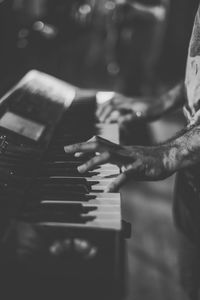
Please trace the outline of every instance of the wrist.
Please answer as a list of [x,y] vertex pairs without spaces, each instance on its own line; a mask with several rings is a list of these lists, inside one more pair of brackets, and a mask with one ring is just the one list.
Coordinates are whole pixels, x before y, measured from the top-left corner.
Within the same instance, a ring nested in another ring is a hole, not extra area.
[[177,145],[170,143],[171,144],[167,144],[163,145],[162,157],[163,161],[164,169],[165,169],[167,173],[172,174],[179,170],[181,168],[183,160],[182,157],[182,153],[180,153],[180,150],[178,146],[177,148]]
[[185,102],[186,99],[185,88],[183,81],[173,88],[167,93],[163,94],[163,96],[161,96],[161,101],[163,104],[163,113],[168,112],[174,109],[177,109],[183,106]]
[[135,104],[134,102],[132,106],[135,112],[141,112],[141,117],[147,121],[151,122],[159,118],[160,118],[163,113],[163,108],[164,110],[163,103],[159,98],[155,98],[148,97],[140,99]]
[[171,169],[175,172],[179,170],[188,166],[189,166],[190,162],[189,158],[190,154],[189,155],[189,150],[186,146],[185,143],[182,142],[181,138],[179,138],[170,143],[170,146],[168,146],[167,156],[167,160],[166,160]]
[[91,89],[91,90],[79,88],[80,87],[75,87],[75,100],[85,99],[93,97],[97,96],[96,95],[96,91]]

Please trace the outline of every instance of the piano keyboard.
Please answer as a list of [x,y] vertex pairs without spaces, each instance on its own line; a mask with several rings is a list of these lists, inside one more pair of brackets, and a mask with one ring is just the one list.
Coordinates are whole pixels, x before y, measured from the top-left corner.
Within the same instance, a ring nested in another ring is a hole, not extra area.
[[[31,208],[30,215],[34,216],[34,204],[36,204],[35,213],[35,221],[37,218],[37,223],[43,226],[72,227],[92,228],[99,229],[121,231],[121,210],[120,193],[103,193],[108,184],[119,174],[119,169],[113,165],[107,164],[91,171],[85,176],[81,174],[77,171],[77,167],[83,159],[73,157],[72,159],[59,161],[45,160],[44,164],[41,167],[41,174],[36,180],[36,185],[38,193],[39,205],[34,198]],[[60,213],[66,211],[71,211],[75,214],[74,220],[71,220],[71,213],[68,220],[67,215],[63,213],[62,221],[59,221]],[[65,144],[60,144],[57,150],[57,154],[63,154],[64,148],[66,141]],[[54,211],[60,212],[57,219]],[[45,211],[48,211],[48,218],[45,214]],[[51,146],[48,153],[51,154]],[[79,142],[79,140],[74,140],[75,142]],[[27,211],[25,215],[29,215]],[[111,126],[116,130],[116,127]]]
[[[118,129],[116,125],[94,125],[94,98],[89,104],[71,105],[56,125],[53,136],[51,127],[51,136],[44,131],[49,140],[45,139],[45,143],[41,142],[31,141],[10,130],[13,125],[8,128],[0,129],[1,136],[0,143],[0,190],[2,201],[7,206],[1,212],[0,230],[2,241],[2,250],[4,254],[0,260],[3,274],[13,286],[17,283],[17,289],[20,289],[20,299],[27,299],[27,294],[23,297],[21,293],[24,288],[21,284],[20,278],[26,278],[28,287],[34,282],[35,298],[41,290],[40,282],[46,280],[51,283],[46,288],[42,287],[44,294],[43,300],[49,299],[53,291],[57,293],[58,300],[70,290],[70,299],[80,299],[80,295],[74,286],[79,285],[86,298],[81,299],[93,299],[95,288],[98,292],[94,299],[119,299],[122,295],[123,285],[124,232],[123,231],[121,211],[121,201],[119,193],[104,193],[105,188],[119,173],[118,167],[106,164],[84,174],[79,173],[77,167],[88,157],[77,157],[64,153],[64,145],[80,142],[90,139],[94,135],[99,135],[114,142],[119,142]],[[95,250],[95,255],[90,261],[80,256],[78,250],[74,248],[55,258],[51,250],[57,242],[67,243],[78,240],[88,242]],[[24,120],[28,120],[28,115],[23,116]],[[31,98],[32,107],[35,101]],[[12,120],[20,120],[16,117]]]

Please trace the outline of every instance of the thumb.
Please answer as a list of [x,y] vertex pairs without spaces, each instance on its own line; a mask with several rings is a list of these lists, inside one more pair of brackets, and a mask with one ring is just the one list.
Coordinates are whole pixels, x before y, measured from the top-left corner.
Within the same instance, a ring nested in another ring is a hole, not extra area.
[[124,171],[124,173],[122,173],[119,175],[118,176],[114,181],[112,181],[110,185],[106,188],[105,192],[117,192],[122,185],[127,181],[127,175]]

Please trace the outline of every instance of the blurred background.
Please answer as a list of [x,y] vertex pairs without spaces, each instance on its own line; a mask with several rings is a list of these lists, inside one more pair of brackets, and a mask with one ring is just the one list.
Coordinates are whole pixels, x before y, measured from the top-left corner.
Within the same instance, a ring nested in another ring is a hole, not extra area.
[[[0,0],[0,97],[28,71],[33,68],[46,72],[80,87],[104,90],[114,90],[129,95],[153,95],[163,92],[171,87],[184,77],[188,46],[194,18],[199,1],[194,0],[57,0]],[[176,233],[172,218],[172,209],[174,177],[158,183],[131,183],[122,190],[124,217],[131,222],[133,227],[131,239],[127,243],[127,291],[126,300],[145,300],[154,299],[179,300],[187,299],[183,293],[179,283],[177,267],[178,262],[177,258]],[[129,130],[130,134],[127,138],[126,143],[155,143],[169,138],[177,131],[184,126],[184,120],[180,111],[160,121],[152,123],[147,127],[133,125]]]
[[127,94],[142,94],[151,92],[155,89],[173,84],[184,76],[185,64],[189,39],[191,31],[196,8],[199,0],[135,0],[59,0],[55,1],[51,0],[0,0],[0,40],[1,44],[0,51],[0,92],[4,90],[31,68],[36,68],[83,87],[89,87],[101,89],[114,89]]

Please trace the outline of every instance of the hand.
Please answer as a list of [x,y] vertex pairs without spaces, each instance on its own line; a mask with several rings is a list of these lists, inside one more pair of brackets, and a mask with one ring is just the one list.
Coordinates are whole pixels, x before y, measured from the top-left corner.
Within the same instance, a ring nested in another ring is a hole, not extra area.
[[79,156],[83,153],[95,153],[93,157],[88,161],[78,167],[79,172],[83,173],[94,168],[95,167],[102,164],[109,163],[115,164],[122,167],[123,171],[111,184],[107,189],[106,192],[112,192],[116,191],[126,182],[130,179],[139,180],[150,180],[154,181],[163,179],[169,176],[176,171],[174,162],[170,162],[169,154],[170,150],[166,145],[152,147],[132,146],[128,146],[124,147],[110,142],[100,137],[96,136],[87,142],[83,143],[76,144],[69,146],[65,146],[65,153],[77,153],[74,155]]
[[[96,113],[96,115],[100,122],[105,123],[119,122],[140,121],[151,121],[159,117],[162,113],[163,104],[159,99],[143,98],[139,98],[127,97],[117,93],[111,93],[111,98],[103,103],[102,104],[100,100],[98,103],[98,95],[97,97],[98,107]],[[98,94],[102,95],[102,91]]]

